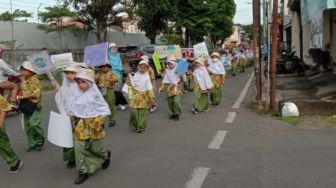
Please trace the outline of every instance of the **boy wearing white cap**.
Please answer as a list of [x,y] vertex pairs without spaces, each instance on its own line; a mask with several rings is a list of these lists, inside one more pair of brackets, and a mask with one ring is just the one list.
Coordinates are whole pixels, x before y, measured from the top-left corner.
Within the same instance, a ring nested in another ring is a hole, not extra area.
[[24,124],[28,142],[28,152],[33,151],[40,151],[44,150],[45,146],[45,139],[44,132],[40,125],[42,120],[42,91],[41,84],[32,65],[30,61],[24,61],[20,68],[24,80],[21,84],[22,96],[18,96],[19,101],[20,99],[19,110],[24,114]]
[[76,80],[78,87],[80,90],[80,96],[75,99],[70,107],[69,112],[73,119],[74,133],[74,143],[76,163],[76,168],[79,173],[78,177],[75,181],[75,184],[81,184],[87,180],[90,174],[95,172],[100,168],[105,169],[109,168],[111,152],[105,149],[102,142],[105,139],[104,122],[106,116],[110,115],[110,111],[108,105],[101,94],[95,82],[95,78],[94,71],[81,68],[76,75]]
[[133,75],[135,76],[129,75],[130,80],[129,87],[129,96],[130,104],[129,102],[130,110],[130,117],[129,124],[132,130],[136,131],[138,133],[146,133],[148,114],[148,110],[153,104],[155,100],[155,96],[150,78],[148,71],[149,67],[148,62],[144,60],[140,60],[138,67],[138,71]]

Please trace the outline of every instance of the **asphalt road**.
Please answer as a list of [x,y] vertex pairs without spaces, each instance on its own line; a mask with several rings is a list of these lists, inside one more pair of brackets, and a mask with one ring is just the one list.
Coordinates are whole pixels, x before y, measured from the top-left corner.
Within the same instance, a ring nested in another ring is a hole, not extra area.
[[[149,116],[149,133],[141,135],[131,132],[128,126],[128,111],[117,111],[117,127],[107,128],[106,147],[112,151],[112,159],[110,168],[104,171],[100,170],[80,187],[125,188],[263,188],[336,188],[336,144],[335,130],[305,130],[282,123],[267,117],[260,117],[249,109],[250,101],[252,100],[254,91],[253,82],[247,93],[246,97],[238,109],[232,108],[242,91],[251,74],[251,69],[248,72],[228,79],[223,89],[224,97],[222,107],[217,109],[211,108],[210,112],[200,114],[196,116],[190,113],[192,93],[184,94],[182,102],[182,115],[181,120],[177,122],[168,120],[165,97],[164,92],[159,95],[159,110]],[[8,131],[13,146],[24,162],[24,168],[19,174],[9,175],[8,168],[1,160],[0,165],[0,188],[15,188],[19,187],[30,188],[79,187],[73,184],[77,175],[77,171],[66,169],[62,157],[61,149],[49,143],[47,149],[42,152],[26,153],[27,146],[26,138],[21,128],[18,116],[14,115],[7,118]],[[44,96],[44,113],[43,128],[47,130],[48,115],[50,110],[57,110],[51,93]]]

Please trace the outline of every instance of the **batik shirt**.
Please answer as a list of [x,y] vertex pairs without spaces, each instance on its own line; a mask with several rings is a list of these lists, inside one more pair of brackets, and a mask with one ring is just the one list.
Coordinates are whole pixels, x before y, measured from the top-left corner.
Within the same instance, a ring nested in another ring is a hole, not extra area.
[[225,79],[225,75],[210,75],[212,81],[215,88],[221,87],[224,83]]
[[91,118],[86,118],[80,119],[76,126],[75,127],[74,133],[74,137],[79,140],[89,140],[87,139],[97,140],[104,139],[105,137],[105,132],[103,128],[104,123],[105,119],[104,116],[97,116],[99,117]]
[[182,96],[182,92],[181,85],[179,84],[176,85],[172,84],[165,84],[167,87],[167,93],[168,97],[177,96]]
[[38,106],[41,106],[42,95],[42,91],[41,84],[36,75],[34,75],[26,79],[21,83],[21,87],[23,95],[24,96],[29,95],[31,94],[33,98],[29,99],[30,100],[35,103],[37,103]]
[[129,102],[130,108],[149,108],[152,104],[154,100],[155,96],[154,92],[153,90],[147,91],[142,92],[135,89],[131,86],[129,86],[129,94],[130,104]]
[[6,112],[11,110],[12,108],[10,104],[8,102],[4,97],[0,96],[0,112]]
[[97,84],[99,88],[109,88],[113,89],[115,85],[118,80],[117,76],[113,73],[111,72],[113,71],[109,71],[105,73],[102,72],[97,75]]

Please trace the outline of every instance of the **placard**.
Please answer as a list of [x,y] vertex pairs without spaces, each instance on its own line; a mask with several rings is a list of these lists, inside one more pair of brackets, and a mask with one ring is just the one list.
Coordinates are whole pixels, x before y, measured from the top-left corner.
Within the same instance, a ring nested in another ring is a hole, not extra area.
[[27,56],[27,60],[29,60],[32,64],[33,67],[37,74],[43,74],[49,72],[52,68],[52,62],[51,64],[49,53],[48,55],[47,51],[41,51],[43,52],[38,52],[33,54],[29,56]]
[[199,43],[193,46],[194,52],[195,59],[196,58],[201,57],[206,58],[210,57],[209,56],[208,50],[205,42],[201,42],[203,43]]
[[73,63],[73,57],[72,53],[65,53],[61,54],[51,55],[50,58],[52,63],[56,69],[60,68],[64,68],[69,65]]
[[107,54],[108,50],[108,44],[107,42],[105,43],[101,43],[85,47],[84,54],[84,59],[83,61],[86,65],[91,66],[100,66],[105,64],[108,62],[108,58]]
[[192,48],[183,48],[181,49],[182,57],[185,58],[188,56],[190,58],[194,58],[194,49]]
[[155,67],[158,73],[161,74],[162,68],[159,56],[157,52],[154,52],[154,54],[152,56]]
[[154,46],[155,51],[157,54],[159,58],[160,59],[167,58],[168,54],[167,53],[167,46]]
[[71,124],[70,119],[68,116],[59,114],[52,111],[51,110],[50,115],[48,130],[48,140],[55,145],[60,147],[67,148],[72,148],[73,146],[73,137],[72,128]]
[[189,65],[189,63],[184,59],[182,59],[178,61],[176,69],[176,73],[183,75],[184,74],[188,71]]
[[166,49],[167,51],[167,57],[174,56],[175,56],[176,59],[182,59],[181,47],[178,45],[168,45]]

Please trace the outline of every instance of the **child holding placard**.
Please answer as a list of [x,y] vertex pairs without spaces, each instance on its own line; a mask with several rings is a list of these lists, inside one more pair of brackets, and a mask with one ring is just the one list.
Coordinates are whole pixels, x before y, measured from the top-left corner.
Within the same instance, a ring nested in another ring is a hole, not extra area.
[[[55,96],[56,103],[60,112],[61,113],[65,115],[69,115],[69,110],[72,104],[76,98],[80,96],[81,93],[79,89],[75,80],[75,77],[78,71],[81,67],[81,64],[77,63],[76,64],[72,64],[66,67],[63,71],[65,76],[64,77],[62,85],[59,89]],[[76,166],[75,157],[75,152],[74,148],[63,148],[63,160],[68,162],[67,163],[67,168],[70,169],[75,167]]]
[[22,96],[18,96],[19,100],[20,100],[19,109],[24,115],[24,125],[28,141],[28,152],[33,151],[41,151],[45,149],[45,139],[44,132],[40,125],[42,120],[42,91],[41,84],[32,65],[30,61],[24,61],[20,68],[24,80],[21,84]]
[[193,101],[193,106],[192,111],[194,114],[198,114],[200,112],[209,111],[209,98],[208,94],[213,87],[213,84],[208,72],[205,67],[205,60],[202,58],[197,58],[195,61],[195,67],[196,67],[193,74],[195,85],[194,89],[195,95]]
[[116,115],[115,98],[114,87],[118,81],[118,77],[111,71],[111,67],[112,68],[110,64],[106,64],[99,67],[101,71],[100,71],[96,77],[96,81],[99,88],[105,100],[109,106],[111,113],[111,115],[109,115],[109,127],[111,127],[115,126],[116,122],[115,113]]
[[150,78],[148,71],[149,67],[148,61],[144,60],[140,60],[138,67],[138,71],[133,75],[135,76],[129,75],[129,94],[128,94],[130,102],[129,104],[130,108],[130,117],[129,124],[132,130],[136,131],[138,133],[146,133],[148,114],[148,110],[153,104],[155,100],[155,96]]
[[111,152],[105,149],[102,143],[106,135],[103,127],[104,125],[105,116],[110,115],[110,111],[108,106],[95,83],[95,78],[94,71],[87,69],[80,69],[76,76],[76,80],[78,87],[81,91],[81,95],[75,99],[70,108],[69,113],[73,117],[74,133],[74,143],[76,163],[76,168],[79,173],[79,175],[74,184],[81,184],[89,178],[89,174],[92,174],[100,168],[105,169],[109,168]]
[[160,88],[160,91],[162,91],[166,85],[167,87],[167,101],[168,105],[169,119],[173,120],[178,121],[181,113],[180,104],[180,102],[182,94],[182,89],[180,83],[182,81],[181,76],[177,73],[176,72],[176,59],[172,56],[168,61],[167,69],[165,70],[164,77],[162,82],[162,86],[164,86]]
[[21,168],[23,163],[22,162],[13,150],[10,144],[9,138],[6,132],[6,129],[4,125],[5,115],[6,117],[6,112],[10,111],[12,108],[10,104],[8,103],[4,97],[0,96],[0,155],[5,161],[9,166],[10,168],[9,172],[12,173],[17,173]]

